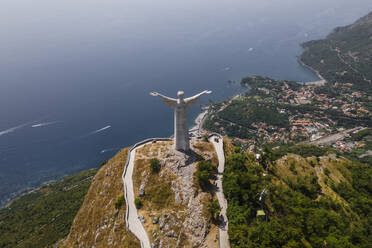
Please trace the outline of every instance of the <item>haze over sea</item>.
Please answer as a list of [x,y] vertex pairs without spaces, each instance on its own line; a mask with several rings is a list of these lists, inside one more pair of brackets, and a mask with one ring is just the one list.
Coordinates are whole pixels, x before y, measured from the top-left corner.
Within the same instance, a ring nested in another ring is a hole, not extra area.
[[[213,90],[213,95],[204,96],[200,103],[227,98],[242,90],[238,84],[227,84],[228,80],[239,81],[243,76],[256,74],[299,81],[317,81],[316,75],[298,64],[296,58],[302,50],[299,44],[308,40],[322,38],[335,27],[349,24],[372,10],[372,0],[314,0],[310,1],[298,0],[265,1],[251,0],[185,0],[181,1],[167,0],[150,1],[138,0],[67,0],[61,1],[39,0],[2,0],[0,6],[0,197],[2,204],[15,193],[53,179],[85,169],[98,166],[100,162],[109,158],[121,147],[125,147],[145,138],[167,136],[173,132],[173,113],[158,98],[150,97],[148,92],[155,90],[175,97],[177,90],[182,89],[187,96],[206,89]],[[201,109],[194,107],[190,116],[194,117]]]

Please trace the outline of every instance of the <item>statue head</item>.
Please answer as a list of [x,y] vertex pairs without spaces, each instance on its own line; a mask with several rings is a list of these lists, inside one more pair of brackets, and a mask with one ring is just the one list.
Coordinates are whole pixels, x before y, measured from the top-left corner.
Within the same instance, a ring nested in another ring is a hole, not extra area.
[[182,91],[178,91],[177,95],[180,100],[183,100],[184,96],[184,92]]

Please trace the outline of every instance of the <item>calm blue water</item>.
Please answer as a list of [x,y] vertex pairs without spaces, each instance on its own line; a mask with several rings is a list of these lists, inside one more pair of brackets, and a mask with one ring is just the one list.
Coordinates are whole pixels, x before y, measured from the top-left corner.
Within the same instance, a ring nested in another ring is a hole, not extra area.
[[[185,0],[181,1],[165,0],[154,1],[128,0],[67,0],[61,1],[39,0],[2,0],[0,6],[0,196],[2,202],[14,193],[28,187],[38,186],[43,182],[88,168],[95,167],[102,161],[111,157],[119,147],[127,146],[145,138],[157,136],[168,136],[172,133],[173,113],[158,98],[150,97],[148,93],[155,90],[175,97],[177,90],[182,89],[187,96],[206,89],[213,89],[213,95],[204,96],[200,103],[205,104],[210,100],[220,100],[233,95],[241,90],[238,84],[228,85],[227,80],[239,81],[245,75],[259,74],[281,79],[304,81],[317,80],[316,76],[296,63],[296,58],[301,52],[300,43],[307,40],[322,38],[334,27],[348,24],[372,10],[372,2],[368,0],[316,0],[310,1],[288,0],[277,1],[239,0]],[[194,118],[200,109],[194,106],[191,113]]]

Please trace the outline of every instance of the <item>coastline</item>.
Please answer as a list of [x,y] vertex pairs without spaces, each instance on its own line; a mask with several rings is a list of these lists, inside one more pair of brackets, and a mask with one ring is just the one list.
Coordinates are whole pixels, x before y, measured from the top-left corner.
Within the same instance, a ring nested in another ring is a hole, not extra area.
[[[49,180],[43,183],[39,186],[31,187],[26,188],[15,193],[14,192],[15,196],[14,197],[10,197],[4,201],[5,202],[1,205],[0,206],[0,210],[5,208],[9,208],[12,203],[17,200],[26,195],[31,194],[41,189],[46,186],[48,186],[59,181],[65,180],[63,179],[68,176],[70,175],[68,175],[66,175],[59,179],[57,179]],[[72,174],[71,175],[74,175],[80,173],[79,171],[78,173]]]
[[[43,188],[44,187],[54,183],[58,181],[62,180],[67,176],[75,175],[81,172],[77,172],[77,173],[66,175],[58,179],[50,180],[43,183],[39,186],[33,187],[29,187],[14,193],[16,195],[13,197],[9,197],[8,199],[4,200],[3,204],[0,205],[0,210],[5,208],[9,208],[12,203],[20,198],[24,196],[35,192]],[[190,134],[194,136],[200,136],[201,134],[201,130],[204,120],[207,115],[209,109],[209,105],[208,107],[203,108],[203,111],[197,115],[197,116],[194,120],[195,125],[189,130]]]
[[[30,188],[27,188],[16,193],[14,197],[11,197],[7,199],[0,205],[0,209],[7,208],[16,200],[25,195],[30,194],[40,189],[45,185],[47,185],[63,179],[66,175],[56,180],[51,180],[43,183],[39,186]],[[195,125],[190,128],[189,132],[192,136],[196,137],[201,135],[202,126],[209,110],[209,106],[203,108],[201,114],[200,112],[194,120]],[[306,85],[323,85],[327,83],[324,77],[316,70],[310,66],[305,64],[298,55],[297,60],[300,65],[310,70],[315,73],[320,80],[315,81],[303,82],[298,82]],[[239,93],[231,97],[231,99],[235,99],[239,97],[242,93]],[[73,175],[75,174],[70,174]]]
[[198,114],[196,118],[194,120],[195,125],[189,130],[189,133],[193,136],[200,136],[201,134],[202,125],[203,125],[205,118],[207,115],[209,109],[209,105],[208,107],[204,108],[202,112]]
[[303,62],[300,57],[297,57],[297,60],[299,64],[308,69],[314,72],[320,80],[307,82],[304,82],[304,84],[309,85],[314,84],[312,85],[323,84],[327,83],[327,81],[320,73],[320,72],[308,65]]

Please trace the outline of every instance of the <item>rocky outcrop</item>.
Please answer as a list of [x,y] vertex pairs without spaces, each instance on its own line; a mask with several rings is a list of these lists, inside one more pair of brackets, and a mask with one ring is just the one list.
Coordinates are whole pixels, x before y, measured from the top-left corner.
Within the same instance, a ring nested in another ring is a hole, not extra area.
[[[206,209],[206,203],[210,197],[209,193],[201,192],[198,187],[194,182],[194,174],[196,170],[197,161],[203,159],[216,161],[216,155],[214,151],[213,145],[207,142],[195,141],[191,142],[192,148],[192,152],[186,153],[179,152],[172,149],[172,142],[158,142],[155,144],[150,144],[137,151],[135,168],[133,179],[135,191],[139,196],[144,190],[143,207],[138,211],[145,219],[144,226],[148,233],[153,247],[217,247],[216,237],[216,231],[217,227],[211,223]],[[155,157],[161,161],[162,168],[158,175],[151,173],[148,165],[150,159]],[[162,199],[157,199],[154,193],[159,191],[154,190],[154,186],[165,191],[169,190],[169,198],[166,205],[162,205]],[[209,235],[214,235],[214,237],[207,239]],[[145,175],[150,175],[147,179]],[[214,232],[211,233],[212,228]]]

